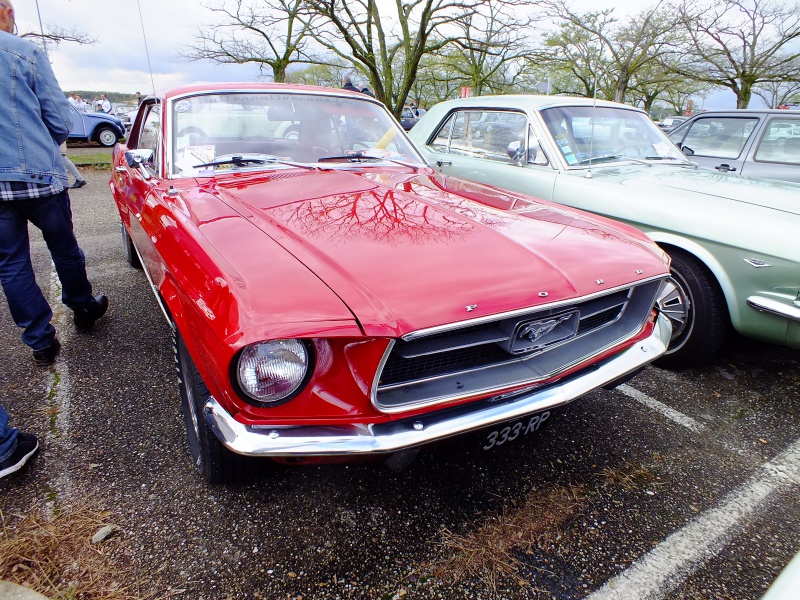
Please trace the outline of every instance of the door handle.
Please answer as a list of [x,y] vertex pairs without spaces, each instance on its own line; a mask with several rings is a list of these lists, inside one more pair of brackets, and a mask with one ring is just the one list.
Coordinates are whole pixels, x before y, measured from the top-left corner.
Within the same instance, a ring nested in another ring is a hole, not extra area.
[[724,172],[734,172],[737,170],[736,167],[732,167],[728,164],[724,163],[714,167],[715,169]]
[[115,171],[121,173],[127,172],[127,168],[125,167],[119,166],[115,168]]
[[452,166],[452,161],[438,160],[436,162],[437,166],[441,167],[444,166]]

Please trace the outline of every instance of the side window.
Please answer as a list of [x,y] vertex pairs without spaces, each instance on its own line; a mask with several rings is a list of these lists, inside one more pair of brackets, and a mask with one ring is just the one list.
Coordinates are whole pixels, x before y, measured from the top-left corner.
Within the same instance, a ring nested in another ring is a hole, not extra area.
[[527,143],[526,134],[528,127],[527,116],[522,113],[506,111],[476,110],[466,110],[453,113],[445,122],[430,145],[436,151],[501,162],[511,163],[520,158],[509,152],[514,149],[525,154],[521,148]]
[[755,128],[758,120],[754,118],[722,117],[711,117],[707,118],[700,118],[693,122],[682,144],[684,152],[688,155],[695,155],[733,159],[739,157],[744,146]]
[[760,141],[754,157],[756,161],[800,164],[800,119],[784,118],[772,118],[767,125],[766,130]]
[[528,137],[528,142],[529,146],[528,151],[528,157],[527,162],[532,165],[547,166],[549,162],[548,158],[542,149],[538,141],[532,128],[529,128]]
[[527,145],[526,134],[528,127],[527,118],[523,113],[505,112],[495,112],[487,111],[482,114],[479,123],[474,127],[475,131],[473,138],[475,149],[474,154],[488,160],[509,163],[514,162],[515,155],[509,153],[510,147],[513,143],[513,148],[520,148]]
[[433,140],[429,145],[431,148],[439,152],[448,153],[449,151],[449,143],[450,135],[457,113],[453,113],[445,122]]
[[161,134],[161,109],[160,105],[155,104],[148,108],[147,112],[142,120],[140,129],[138,133],[138,149],[148,149],[153,151],[152,160],[147,162],[155,170],[160,163],[160,158],[162,145]]

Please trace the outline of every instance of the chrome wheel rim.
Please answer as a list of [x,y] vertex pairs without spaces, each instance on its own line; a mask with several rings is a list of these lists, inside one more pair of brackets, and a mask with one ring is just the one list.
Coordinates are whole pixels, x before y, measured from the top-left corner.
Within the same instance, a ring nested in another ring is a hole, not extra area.
[[670,350],[674,350],[681,346],[673,347],[672,343],[680,339],[683,335],[691,330],[692,308],[691,301],[683,286],[674,277],[670,277],[663,286],[656,301],[657,307],[670,321],[673,327],[671,337]]
[[101,143],[106,146],[110,146],[114,144],[117,138],[115,133],[109,130],[105,130],[100,133],[99,139]]

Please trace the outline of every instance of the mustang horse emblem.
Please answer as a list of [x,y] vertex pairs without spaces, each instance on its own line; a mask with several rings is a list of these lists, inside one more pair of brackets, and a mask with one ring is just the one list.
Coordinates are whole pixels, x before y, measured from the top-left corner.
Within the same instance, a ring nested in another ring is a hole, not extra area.
[[535,342],[548,333],[561,323],[570,319],[576,313],[570,313],[555,318],[544,321],[536,321],[528,324],[521,328],[517,337],[519,339],[527,339],[532,342]]

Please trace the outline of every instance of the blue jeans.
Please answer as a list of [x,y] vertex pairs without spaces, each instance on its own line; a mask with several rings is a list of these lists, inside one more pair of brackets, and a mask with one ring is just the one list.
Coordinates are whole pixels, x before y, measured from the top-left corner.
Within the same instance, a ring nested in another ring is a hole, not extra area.
[[85,307],[93,301],[92,288],[85,271],[85,258],[74,235],[69,195],[66,189],[60,193],[42,198],[8,201],[0,201],[0,280],[9,305],[10,312],[16,324],[23,329],[22,340],[35,351],[44,349],[51,345],[55,337],[55,329],[50,323],[52,311],[36,280],[31,261],[28,231],[28,221],[41,230],[50,253],[62,286],[62,302],[73,310]]
[[8,426],[8,414],[0,404],[0,462],[4,461],[12,454],[16,447],[17,429]]

